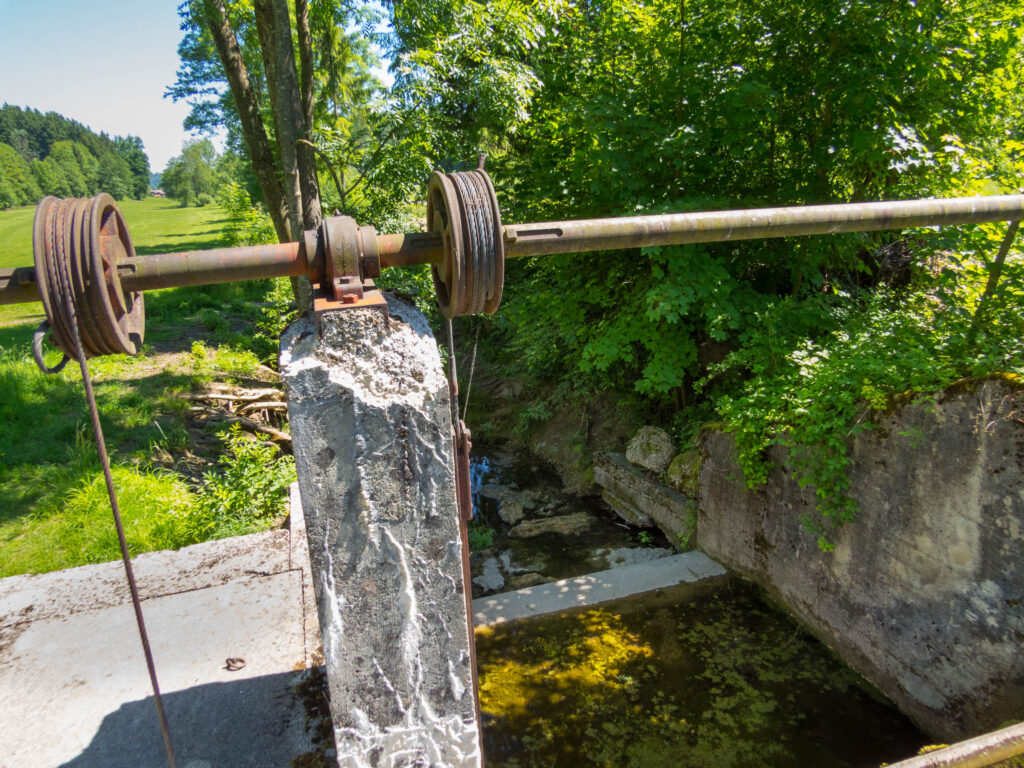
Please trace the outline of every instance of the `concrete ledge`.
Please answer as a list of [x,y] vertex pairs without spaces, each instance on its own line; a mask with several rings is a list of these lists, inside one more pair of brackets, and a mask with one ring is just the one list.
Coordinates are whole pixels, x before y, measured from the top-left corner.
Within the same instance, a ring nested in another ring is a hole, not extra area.
[[474,600],[473,607],[475,627],[491,625],[528,617],[534,617],[580,607],[586,607],[652,590],[727,574],[723,567],[699,551],[692,551],[673,556],[533,587]]
[[[293,758],[315,749],[306,730],[306,708],[293,689],[317,657],[320,645],[301,507],[294,507],[288,528],[205,543],[177,550],[142,554],[133,561],[179,766],[199,767],[288,765]],[[9,577],[0,582],[0,768],[48,768],[59,765],[80,768],[122,768],[167,764],[122,565],[117,561],[44,574]],[[228,669],[227,658],[244,659],[241,669]]]

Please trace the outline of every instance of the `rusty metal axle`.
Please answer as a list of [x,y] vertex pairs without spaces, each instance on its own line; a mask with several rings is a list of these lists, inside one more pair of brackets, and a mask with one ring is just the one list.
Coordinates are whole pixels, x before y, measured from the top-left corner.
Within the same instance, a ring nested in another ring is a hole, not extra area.
[[[1014,220],[1024,218],[1024,195],[997,196],[754,209],[504,225],[502,231],[506,258],[663,245],[710,242]],[[306,242],[136,256],[116,265],[125,292],[307,274],[316,283],[324,278],[324,254],[310,256]],[[380,268],[442,263],[445,255],[441,234],[431,233],[374,235]],[[0,270],[0,305],[40,300],[33,268]]]
[[[142,294],[145,290],[308,274],[314,285],[314,314],[350,307],[372,306],[387,311],[386,303],[373,283],[381,268],[431,264],[439,308],[446,317],[496,311],[501,298],[505,258],[666,245],[1015,220],[1024,219],[1024,195],[1015,195],[754,209],[503,225],[488,174],[481,168],[472,172],[433,175],[429,186],[432,233],[381,235],[345,216],[327,218],[318,229],[307,231],[300,242],[140,256],[135,253],[128,230],[113,200],[104,194],[87,200],[44,199],[37,208],[33,240],[35,266],[0,271],[0,305],[43,300],[54,344],[68,353],[70,335],[55,308],[71,300],[89,306],[80,323],[89,356],[119,351],[135,353],[145,333]],[[55,265],[68,261],[75,268],[74,299],[63,296],[53,278]]]

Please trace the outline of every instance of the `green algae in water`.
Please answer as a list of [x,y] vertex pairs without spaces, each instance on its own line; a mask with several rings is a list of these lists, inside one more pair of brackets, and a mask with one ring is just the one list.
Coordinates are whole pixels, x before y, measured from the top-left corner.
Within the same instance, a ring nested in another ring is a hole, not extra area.
[[912,756],[928,739],[815,640],[786,617],[763,603],[755,586],[729,577],[619,601],[595,609],[481,629],[476,635],[486,764],[511,768],[605,766],[620,768],[762,768],[874,766]]

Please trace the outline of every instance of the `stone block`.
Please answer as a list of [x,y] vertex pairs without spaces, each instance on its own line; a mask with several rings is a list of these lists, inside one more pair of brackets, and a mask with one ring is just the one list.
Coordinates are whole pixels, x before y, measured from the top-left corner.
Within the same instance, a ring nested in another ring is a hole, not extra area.
[[677,491],[658,482],[632,465],[623,454],[615,453],[595,454],[594,461],[595,482],[604,489],[603,497],[618,514],[628,522],[644,525],[637,521],[639,515],[645,516],[656,525],[676,544],[690,542],[696,523],[696,503]]
[[286,386],[299,485],[306,524],[340,766],[393,766],[413,765],[479,767],[481,756],[472,681],[470,637],[455,490],[449,394],[435,342],[425,318],[411,306],[388,297],[390,319],[375,309],[355,309],[322,315],[319,328],[311,319],[297,320],[281,338],[281,373]]
[[626,457],[631,463],[658,474],[665,472],[676,452],[672,439],[665,431],[657,427],[647,426],[641,428],[627,444]]

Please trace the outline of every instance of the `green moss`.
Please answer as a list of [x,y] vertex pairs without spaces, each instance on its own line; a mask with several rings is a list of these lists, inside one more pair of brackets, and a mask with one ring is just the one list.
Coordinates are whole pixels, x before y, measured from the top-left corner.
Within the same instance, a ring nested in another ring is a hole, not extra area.
[[584,611],[477,631],[477,643],[486,758],[489,766],[554,766],[573,765],[696,768],[869,765],[912,755],[924,741],[916,729],[891,708],[878,702],[856,676],[786,618],[767,607],[751,585],[722,579],[715,584],[692,585]]

